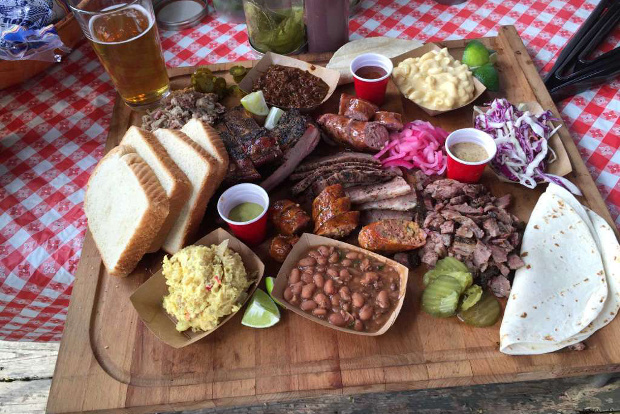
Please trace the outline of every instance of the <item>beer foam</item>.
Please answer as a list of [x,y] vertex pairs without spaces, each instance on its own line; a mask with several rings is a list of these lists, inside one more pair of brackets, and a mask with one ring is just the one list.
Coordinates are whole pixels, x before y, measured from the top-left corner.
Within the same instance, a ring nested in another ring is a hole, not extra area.
[[129,42],[134,40],[142,36],[148,32],[153,27],[154,21],[150,14],[143,6],[135,4],[127,6],[127,3],[123,3],[121,4],[113,5],[106,8],[101,11],[104,12],[108,12],[113,11],[117,9],[122,10],[134,9],[138,11],[142,14],[147,17],[149,24],[147,28],[141,33],[136,36],[129,39],[118,42],[104,42],[97,39],[93,34],[93,24],[95,20],[104,16],[106,14],[97,15],[92,17],[89,21],[89,32],[91,40],[96,43],[109,45],[112,44],[121,44]]

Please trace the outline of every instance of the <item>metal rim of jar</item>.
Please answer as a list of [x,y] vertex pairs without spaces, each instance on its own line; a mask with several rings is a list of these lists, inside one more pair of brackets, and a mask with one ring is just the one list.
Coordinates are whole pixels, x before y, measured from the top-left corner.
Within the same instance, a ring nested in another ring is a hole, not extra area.
[[207,0],[188,0],[199,4],[204,7],[200,12],[188,19],[177,22],[168,22],[160,20],[158,16],[159,12],[167,5],[181,0],[154,0],[153,3],[155,17],[159,28],[164,30],[177,31],[182,30],[197,25],[208,13],[208,5]]

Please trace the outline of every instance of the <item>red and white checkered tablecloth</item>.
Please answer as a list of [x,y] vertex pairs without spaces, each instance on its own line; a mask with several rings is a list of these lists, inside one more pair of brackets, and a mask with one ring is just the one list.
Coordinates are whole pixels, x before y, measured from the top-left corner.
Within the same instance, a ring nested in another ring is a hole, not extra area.
[[[60,64],[24,84],[0,92],[0,339],[15,340],[57,341],[61,337],[76,269],[86,229],[86,221],[82,208],[85,185],[94,166],[102,156],[110,122],[115,95],[112,85],[88,43],[83,43]],[[350,21],[351,39],[374,36],[386,36],[431,41],[496,35],[499,25],[515,25],[540,72],[548,71],[562,48],[597,4],[597,0],[472,0],[456,6],[444,6],[429,0],[363,0],[361,9]],[[560,103],[560,110],[616,222],[620,227],[620,120],[620,80],[616,79],[610,84],[589,90]],[[162,41],[167,63],[170,67],[213,63],[258,58],[248,46],[245,25],[228,23],[209,16],[197,27],[178,32],[162,32]],[[604,49],[609,50],[620,43],[620,36],[607,39]]]

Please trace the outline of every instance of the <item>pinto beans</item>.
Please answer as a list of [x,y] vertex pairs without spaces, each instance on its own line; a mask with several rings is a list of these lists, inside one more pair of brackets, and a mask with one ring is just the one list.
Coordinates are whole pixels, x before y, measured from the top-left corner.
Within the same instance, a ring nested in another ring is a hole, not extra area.
[[303,299],[307,299],[311,298],[316,288],[316,286],[314,283],[310,283],[302,287],[301,296]]
[[323,291],[324,290],[326,294],[331,295],[335,293],[336,289],[334,286],[334,283],[332,279],[328,279],[325,283],[323,287]]
[[376,302],[381,308],[385,309],[389,308],[390,304],[390,301],[388,293],[386,290],[381,290],[377,296]]
[[296,268],[292,270],[289,276],[289,284],[293,284],[298,282],[300,281],[301,273],[299,269]]
[[296,295],[300,294],[302,290],[303,282],[301,282],[301,281],[291,285],[290,287],[293,294]]
[[363,321],[367,321],[371,318],[373,314],[373,310],[372,306],[368,305],[364,305],[360,310],[359,314],[359,318]]
[[354,292],[352,295],[352,303],[354,307],[361,308],[364,304],[365,300],[364,296],[360,293],[358,292]]
[[285,288],[284,299],[293,305],[336,326],[345,327],[361,332],[374,332],[381,328],[389,318],[399,299],[400,291],[400,277],[395,269],[365,254],[332,246],[317,246],[301,257],[296,266],[288,275],[288,284]]
[[328,320],[332,325],[343,327],[346,323],[346,322],[343,316],[339,313],[331,313],[328,318]]
[[305,300],[301,303],[300,308],[305,311],[310,311],[314,309],[318,306],[316,302],[312,300]]
[[319,307],[324,308],[329,308],[331,304],[331,302],[329,298],[323,293],[317,293],[314,298],[314,300],[318,305]]
[[316,286],[316,287],[320,289],[324,287],[324,277],[320,273],[316,273],[313,278],[313,281]]

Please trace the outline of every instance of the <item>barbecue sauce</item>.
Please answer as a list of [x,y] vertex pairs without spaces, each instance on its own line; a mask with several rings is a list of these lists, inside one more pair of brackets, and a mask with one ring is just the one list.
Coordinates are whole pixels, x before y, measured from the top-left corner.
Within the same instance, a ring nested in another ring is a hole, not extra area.
[[379,79],[383,77],[387,74],[386,70],[381,67],[377,66],[363,66],[355,71],[355,75],[361,78],[370,80],[375,79]]

